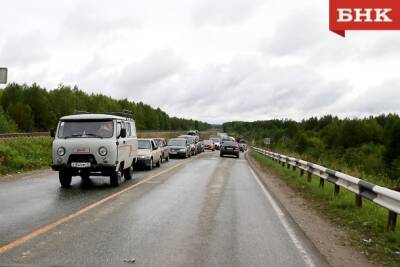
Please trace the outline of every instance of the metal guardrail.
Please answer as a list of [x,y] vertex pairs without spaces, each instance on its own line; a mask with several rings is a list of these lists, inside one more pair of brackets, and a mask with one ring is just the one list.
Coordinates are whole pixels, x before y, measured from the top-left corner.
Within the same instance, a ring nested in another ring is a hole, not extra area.
[[394,231],[396,226],[397,216],[400,212],[400,192],[376,185],[366,181],[346,174],[338,171],[332,170],[323,166],[292,157],[276,153],[259,148],[253,147],[255,151],[281,163],[283,167],[287,164],[287,168],[293,167],[291,168],[296,171],[296,167],[300,169],[300,175],[303,176],[306,171],[308,174],[308,181],[310,182],[313,175],[320,177],[320,186],[323,187],[325,180],[335,185],[334,195],[339,194],[340,188],[344,188],[351,192],[355,193],[355,203],[357,207],[362,207],[362,198],[365,198],[389,210],[388,221],[387,227],[388,231]]

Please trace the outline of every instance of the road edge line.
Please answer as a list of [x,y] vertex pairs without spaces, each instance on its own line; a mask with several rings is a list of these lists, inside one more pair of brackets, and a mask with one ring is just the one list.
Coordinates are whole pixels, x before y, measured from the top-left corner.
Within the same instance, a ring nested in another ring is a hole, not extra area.
[[300,254],[306,265],[311,267],[315,267],[315,265],[313,261],[309,256],[306,249],[304,248],[296,234],[294,229],[291,227],[289,222],[287,221],[285,213],[282,210],[277,202],[261,181],[257,174],[254,171],[251,165],[249,163],[248,165],[249,169],[252,174],[253,177],[257,183],[260,187],[265,196],[278,216],[278,217],[289,236],[295,246],[298,250]]

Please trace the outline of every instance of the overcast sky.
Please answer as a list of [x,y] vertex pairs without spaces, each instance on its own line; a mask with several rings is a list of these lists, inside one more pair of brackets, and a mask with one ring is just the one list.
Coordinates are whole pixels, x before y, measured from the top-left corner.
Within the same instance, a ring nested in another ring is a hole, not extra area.
[[171,115],[217,123],[233,120],[251,121],[260,119],[283,118],[299,119],[327,114],[352,117],[387,112],[400,112],[400,31],[348,32],[345,39],[328,31],[328,0],[287,1],[257,0],[153,0],[140,1],[120,0],[108,1],[90,0],[40,1],[16,0],[10,1],[0,0],[0,66],[9,67],[9,82],[30,83],[36,82],[47,88],[55,88],[58,84],[75,85],[89,93],[101,93],[117,98],[127,98],[136,102],[141,101],[163,109]]

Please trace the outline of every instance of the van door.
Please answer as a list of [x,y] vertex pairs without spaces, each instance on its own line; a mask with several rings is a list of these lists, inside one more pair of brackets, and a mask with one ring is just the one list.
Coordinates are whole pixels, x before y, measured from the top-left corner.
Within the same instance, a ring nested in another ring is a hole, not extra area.
[[127,142],[127,137],[124,138],[120,136],[121,129],[125,129],[125,126],[123,122],[121,121],[117,121],[117,137],[119,137],[118,140],[118,158],[119,162],[124,162],[124,169],[130,166],[129,157],[129,150]]
[[137,140],[136,133],[135,129],[132,129],[132,123],[128,121],[125,122],[125,127],[127,134],[126,138],[126,142],[128,150],[128,155],[127,164],[131,165],[131,164],[135,162],[137,157]]

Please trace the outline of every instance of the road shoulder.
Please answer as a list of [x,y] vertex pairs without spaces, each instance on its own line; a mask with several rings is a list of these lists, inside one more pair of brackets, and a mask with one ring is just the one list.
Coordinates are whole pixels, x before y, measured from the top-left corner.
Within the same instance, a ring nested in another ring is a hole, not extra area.
[[298,193],[297,193],[271,171],[262,167],[246,152],[246,158],[253,169],[257,174],[264,184],[286,210],[315,246],[326,259],[331,266],[375,266],[377,265],[369,261],[365,256],[355,249],[347,242],[348,238],[347,233],[339,227],[331,223],[315,210],[308,205],[306,200]]

